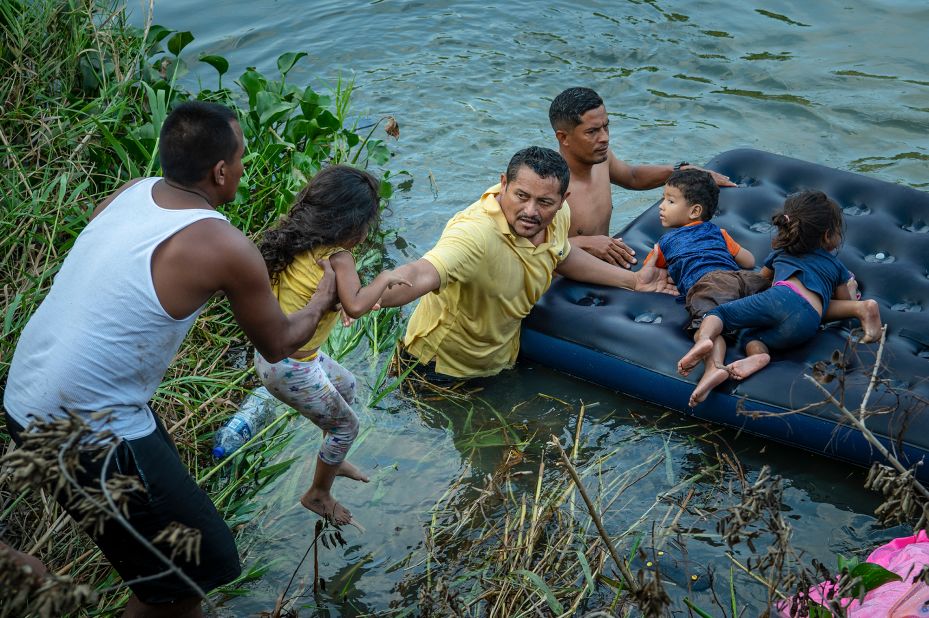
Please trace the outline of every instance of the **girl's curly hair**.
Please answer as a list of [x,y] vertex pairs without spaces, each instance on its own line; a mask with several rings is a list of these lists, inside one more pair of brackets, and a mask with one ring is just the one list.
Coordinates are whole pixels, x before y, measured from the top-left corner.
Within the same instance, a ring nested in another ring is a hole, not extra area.
[[288,267],[296,255],[319,247],[355,244],[363,239],[368,232],[376,228],[379,217],[379,180],[370,173],[345,165],[333,165],[320,171],[298,196],[288,215],[282,218],[275,227],[266,231],[259,247],[272,281],[276,279],[278,274]]
[[772,216],[772,222],[777,228],[777,235],[772,242],[773,249],[783,249],[790,254],[799,255],[811,252],[823,246],[823,241],[828,236],[835,237],[840,243],[844,233],[844,222],[841,210],[837,203],[821,191],[808,190],[792,194],[786,198],[782,212]]

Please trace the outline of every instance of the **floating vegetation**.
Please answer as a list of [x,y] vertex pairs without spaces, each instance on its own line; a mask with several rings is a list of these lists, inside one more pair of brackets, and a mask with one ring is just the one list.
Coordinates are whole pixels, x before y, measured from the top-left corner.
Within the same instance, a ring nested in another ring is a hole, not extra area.
[[797,95],[783,94],[771,94],[753,90],[737,89],[725,87],[723,89],[711,91],[715,94],[720,94],[747,97],[758,99],[775,101],[798,104],[806,106],[813,106],[812,102],[805,98]]
[[801,27],[810,27],[810,24],[799,22],[791,19],[785,15],[762,9],[755,9],[755,12],[764,16],[793,25]]

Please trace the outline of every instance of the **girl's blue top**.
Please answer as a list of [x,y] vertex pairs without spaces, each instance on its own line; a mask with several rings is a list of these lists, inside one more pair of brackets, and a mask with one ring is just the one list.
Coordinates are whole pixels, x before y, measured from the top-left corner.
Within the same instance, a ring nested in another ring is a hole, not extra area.
[[794,276],[808,289],[821,297],[824,314],[837,286],[846,284],[852,275],[838,258],[820,247],[811,252],[800,255],[795,255],[788,253],[781,249],[775,250],[764,259],[764,266],[774,271],[774,282],[783,281]]

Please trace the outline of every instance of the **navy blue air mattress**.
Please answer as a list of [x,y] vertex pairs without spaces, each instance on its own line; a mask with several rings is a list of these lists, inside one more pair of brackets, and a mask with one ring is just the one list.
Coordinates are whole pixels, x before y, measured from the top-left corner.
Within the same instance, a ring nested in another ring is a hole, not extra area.
[[[826,324],[811,342],[792,351],[774,353],[771,365],[742,382],[726,381],[695,409],[688,409],[687,399],[703,369],[697,368],[687,379],[676,373],[676,362],[693,345],[684,328],[687,317],[684,307],[669,295],[635,292],[578,283],[558,278],[523,324],[522,356],[631,396],[760,436],[864,466],[881,457],[858,432],[842,422],[833,405],[818,405],[788,416],[751,416],[743,411],[786,412],[824,401],[824,395],[804,378],[817,362],[828,373],[839,369],[830,363],[838,350],[846,367],[844,380],[832,380],[824,385],[855,410],[864,397],[879,344],[848,345],[855,321]],[[867,427],[909,466],[929,454],[929,241],[929,193],[761,151],[740,148],[717,156],[705,166],[727,175],[741,187],[720,191],[720,213],[714,220],[761,261],[769,253],[773,229],[770,220],[787,194],[805,189],[820,189],[838,202],[845,214],[848,233],[838,256],[857,278],[864,297],[877,299],[888,333],[878,385],[868,407],[886,412],[870,418]],[[663,232],[655,204],[618,234],[643,258]],[[929,458],[917,475],[929,479]],[[730,346],[727,362],[744,355]]]

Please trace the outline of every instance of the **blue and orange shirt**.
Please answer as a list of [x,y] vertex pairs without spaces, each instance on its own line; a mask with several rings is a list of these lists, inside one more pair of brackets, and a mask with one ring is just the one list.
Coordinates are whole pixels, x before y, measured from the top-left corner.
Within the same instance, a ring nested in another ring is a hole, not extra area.
[[702,277],[712,271],[723,270],[735,271],[740,269],[734,258],[742,248],[724,229],[708,221],[698,221],[672,230],[660,237],[657,247],[652,250],[646,258],[656,257],[655,266],[662,268],[667,268],[682,296],[686,296],[689,289]]

